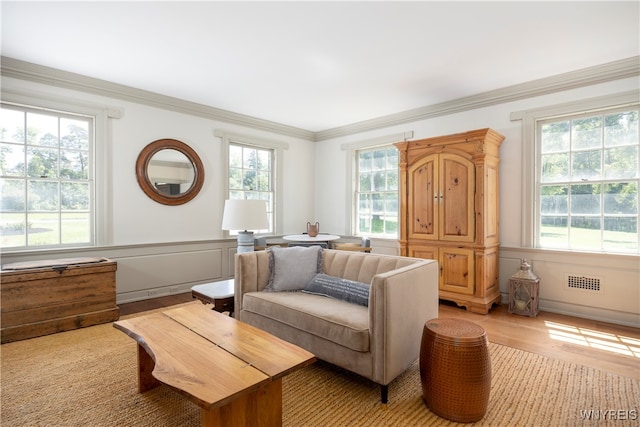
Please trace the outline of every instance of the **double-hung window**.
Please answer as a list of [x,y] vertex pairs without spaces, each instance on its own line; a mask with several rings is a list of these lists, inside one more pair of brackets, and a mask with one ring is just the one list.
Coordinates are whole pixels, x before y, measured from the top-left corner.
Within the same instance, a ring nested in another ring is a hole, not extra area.
[[241,199],[262,200],[267,203],[267,211],[269,219],[269,229],[259,231],[273,233],[274,229],[274,199],[275,195],[274,188],[274,149],[247,145],[230,141],[228,148],[229,156],[228,191],[229,199]]
[[596,251],[615,253],[639,253],[639,234],[638,230],[640,166],[639,108],[634,105],[544,119],[536,121],[536,144],[538,155],[536,178],[538,212],[537,231],[537,247],[544,248]]
[[94,245],[94,192],[93,165],[94,117],[49,110],[28,108],[21,105],[3,104],[0,110],[0,216],[1,245],[3,249],[31,249],[35,248]]
[[356,201],[356,211],[355,216],[356,234],[376,237],[397,238],[398,225],[398,153],[396,148],[391,146],[385,146],[376,148],[356,150],[356,168],[357,188],[355,193]]
[[[285,150],[289,148],[288,143],[276,140],[269,140],[248,135],[240,135],[220,129],[214,131],[215,136],[221,138],[223,156],[227,157],[226,182],[226,199],[249,199],[266,201],[269,224],[268,230],[252,230],[264,234],[277,234],[282,227],[281,211],[282,207],[283,160]],[[230,234],[236,233],[230,230]]]

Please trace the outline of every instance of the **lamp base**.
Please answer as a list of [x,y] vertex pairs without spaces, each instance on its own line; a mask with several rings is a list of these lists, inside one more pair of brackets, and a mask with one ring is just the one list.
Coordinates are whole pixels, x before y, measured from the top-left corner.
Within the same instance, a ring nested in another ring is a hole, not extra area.
[[251,231],[239,231],[237,238],[237,253],[241,253],[252,252],[254,251],[254,233]]

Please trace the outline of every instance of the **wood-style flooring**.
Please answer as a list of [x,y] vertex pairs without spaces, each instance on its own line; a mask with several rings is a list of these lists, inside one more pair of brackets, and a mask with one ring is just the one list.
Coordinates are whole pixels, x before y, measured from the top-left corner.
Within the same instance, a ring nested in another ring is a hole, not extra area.
[[[474,314],[447,302],[441,302],[439,316],[465,319],[478,323],[486,330],[489,341],[558,359],[587,366],[640,380],[640,329],[558,314],[542,312],[535,318],[508,313],[506,305],[494,306],[488,315]],[[190,292],[119,305],[121,316],[193,301]]]

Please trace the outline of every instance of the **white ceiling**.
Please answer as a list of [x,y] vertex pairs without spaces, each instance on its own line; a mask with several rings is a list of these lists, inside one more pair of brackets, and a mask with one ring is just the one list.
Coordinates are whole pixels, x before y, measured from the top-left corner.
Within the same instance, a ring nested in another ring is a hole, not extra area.
[[635,56],[640,54],[640,2],[479,2],[211,2],[125,1],[107,2],[1,1],[2,55],[162,94],[315,132],[456,99]]

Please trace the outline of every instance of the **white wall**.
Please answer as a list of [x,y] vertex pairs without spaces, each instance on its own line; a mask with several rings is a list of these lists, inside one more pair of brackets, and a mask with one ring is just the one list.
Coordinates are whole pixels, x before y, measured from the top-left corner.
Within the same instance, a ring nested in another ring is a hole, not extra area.
[[[118,302],[124,302],[160,294],[184,292],[192,283],[223,279],[233,274],[233,240],[224,239],[220,227],[224,196],[223,192],[221,140],[213,135],[215,129],[288,143],[289,147],[284,153],[283,234],[302,232],[308,221],[319,221],[322,232],[345,235],[349,229],[347,210],[349,205],[346,151],[341,148],[343,144],[370,140],[411,130],[417,139],[490,127],[506,136],[500,150],[501,246],[500,288],[505,301],[508,291],[508,277],[517,270],[520,258],[527,257],[541,278],[540,305],[543,309],[640,327],[640,267],[637,256],[587,256],[583,254],[555,253],[524,247],[522,230],[526,213],[522,209],[522,122],[510,120],[510,113],[638,89],[638,78],[631,78],[424,120],[317,142],[214,120],[139,103],[7,77],[2,77],[3,91],[100,106],[119,113],[119,118],[109,119],[108,136],[109,158],[99,160],[108,166],[109,208],[107,214],[110,232],[105,247],[82,251],[57,251],[32,254],[3,254],[3,263],[34,259],[61,258],[68,256],[108,256],[120,261],[117,279]],[[189,144],[201,156],[205,169],[205,180],[201,194],[184,206],[164,206],[149,199],[138,186],[135,175],[135,159],[145,145],[159,138],[174,138]],[[604,280],[604,290],[596,295],[568,291],[562,282],[566,272],[590,274],[597,270]],[[175,273],[204,256],[212,263],[183,276]],[[374,242],[374,251],[398,253],[395,242]],[[153,279],[156,271],[166,272],[162,278],[173,277],[170,281]]]
[[[314,145],[312,141],[231,124],[134,102],[6,77],[2,77],[3,100],[34,97],[77,105],[81,104],[109,111],[113,117],[108,120],[105,152],[96,161],[106,169],[107,206],[104,214],[107,224],[104,241],[98,248],[12,253],[4,251],[1,263],[77,257],[107,257],[117,262],[117,302],[122,303],[162,295],[187,292],[193,284],[215,281],[233,276],[233,255],[235,251],[235,240],[226,238],[220,228],[225,197],[223,171],[226,160],[221,154],[221,137],[214,137],[214,130],[287,143],[288,149],[283,150],[283,185],[282,234],[301,232],[314,217]],[[154,202],[143,193],[136,180],[135,167],[138,154],[149,143],[160,138],[174,138],[186,143],[199,154],[205,170],[205,179],[200,195],[182,206],[167,206]]]
[[[346,155],[341,148],[342,144],[369,140],[409,131],[415,132],[412,140],[462,132],[469,130],[490,127],[507,137],[500,147],[500,217],[501,251],[500,285],[503,301],[507,301],[509,277],[518,270],[521,258],[527,258],[541,279],[540,292],[540,305],[543,310],[559,312],[640,327],[640,259],[636,256],[613,256],[576,254],[534,250],[523,246],[523,227],[525,215],[523,211],[522,140],[522,122],[510,120],[512,112],[522,111],[639,89],[639,82],[637,77],[493,106],[338,138],[316,142],[316,156],[319,164],[333,163],[338,171],[345,167]],[[340,234],[349,231],[348,216],[342,214],[347,207],[348,189],[345,173],[323,174],[318,170],[316,177],[316,210],[318,220],[328,226],[332,232]],[[595,294],[571,291],[566,288],[564,281],[567,273],[591,274],[595,271],[604,278],[605,289]]]
[[[108,166],[108,182],[106,188],[110,194],[111,206],[108,219],[112,229],[106,245],[124,245],[208,240],[223,238],[221,226],[223,206],[226,196],[224,192],[223,167],[227,161],[221,155],[221,138],[214,136],[214,130],[221,129],[232,133],[288,143],[289,148],[284,150],[283,203],[282,211],[284,228],[280,233],[298,233],[304,229],[306,222],[313,219],[314,155],[314,142],[276,134],[190,115],[106,97],[9,78],[2,78],[3,91],[11,93],[17,92],[103,107],[120,113],[120,118],[109,118],[109,134],[108,141],[111,159],[99,158],[98,162]],[[135,167],[138,154],[149,143],[160,138],[173,138],[184,142],[196,151],[202,160],[205,171],[205,179],[202,190],[196,198],[182,206],[166,206],[153,201],[143,193],[136,180]]]

